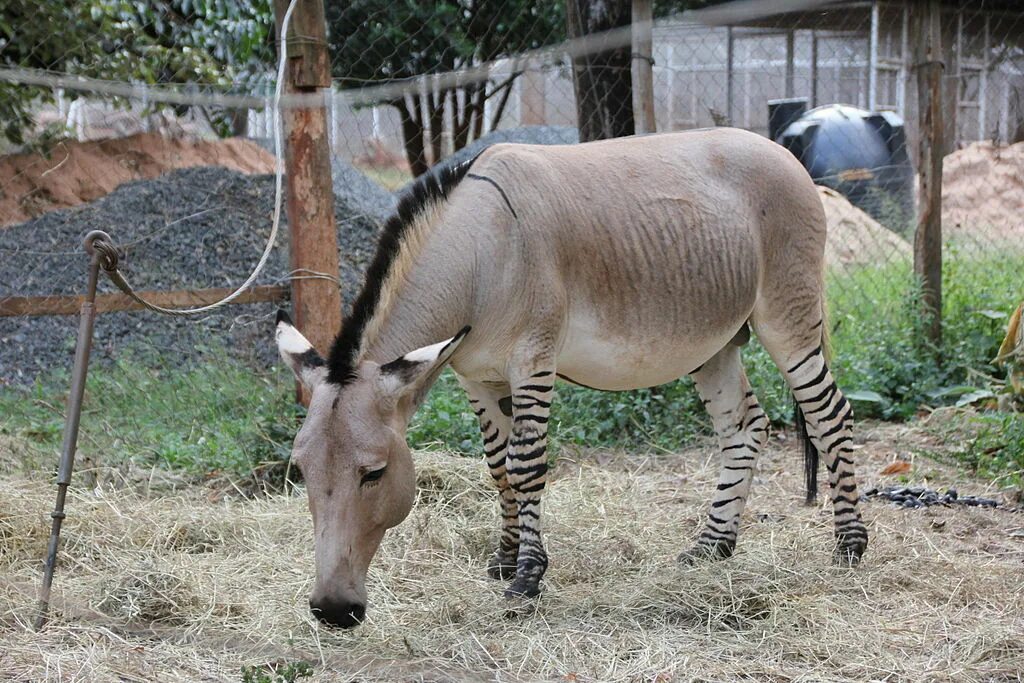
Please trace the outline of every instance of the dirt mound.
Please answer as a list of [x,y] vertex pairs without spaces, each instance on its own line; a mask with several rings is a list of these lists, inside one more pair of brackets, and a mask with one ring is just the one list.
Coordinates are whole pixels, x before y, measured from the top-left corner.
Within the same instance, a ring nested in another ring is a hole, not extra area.
[[988,140],[972,144],[945,157],[944,161],[942,198],[944,231],[951,236],[961,236],[980,242],[979,246],[999,246],[1011,244],[1019,247],[1024,239],[1024,142],[1006,147],[997,146]]
[[45,155],[40,153],[18,154],[0,157],[0,227],[21,222],[52,210],[79,205],[106,195],[123,183],[133,180],[153,178],[175,169],[203,166],[219,166],[246,173],[271,173],[275,168],[274,157],[254,143],[243,139],[209,140],[163,137],[157,134],[147,133],[128,137],[88,142],[61,141]]
[[884,227],[865,212],[854,206],[842,195],[829,188],[818,186],[819,195],[825,210],[828,229],[826,249],[826,263],[832,267],[843,267],[884,263],[893,260],[911,257],[911,247],[903,238]]

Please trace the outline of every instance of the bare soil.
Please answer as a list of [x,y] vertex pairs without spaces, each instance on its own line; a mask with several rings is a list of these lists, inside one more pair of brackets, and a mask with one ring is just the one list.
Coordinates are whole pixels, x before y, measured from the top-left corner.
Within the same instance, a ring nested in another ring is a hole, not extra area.
[[987,140],[973,144],[944,157],[942,199],[944,232],[976,242],[981,247],[1011,246],[1019,249],[1024,242],[1024,142],[1000,148]]
[[877,265],[896,260],[910,260],[912,252],[908,242],[875,220],[868,214],[852,204],[841,194],[829,188],[818,186],[819,196],[825,211],[827,226],[826,262],[829,267],[843,269],[851,266],[868,265]]
[[106,195],[122,183],[133,180],[153,178],[175,169],[203,166],[221,166],[247,174],[261,174],[274,172],[274,156],[251,141],[239,139],[207,140],[184,137],[165,137],[151,132],[125,137],[86,142],[60,141],[46,153],[17,154],[0,157],[0,227],[22,222],[56,209],[70,207],[89,202]]
[[[164,493],[102,475],[72,489],[54,598],[53,621],[42,634],[29,630],[54,491],[46,478],[13,474],[18,468],[0,468],[0,534],[0,679],[12,681],[239,681],[241,665],[273,668],[301,660],[314,664],[313,681],[988,681],[1021,681],[1024,658],[1024,516],[1001,510],[951,507],[907,510],[873,500],[862,507],[873,539],[862,564],[852,571],[831,566],[832,527],[828,503],[803,507],[799,458],[794,440],[772,437],[747,510],[736,555],[723,562],[681,568],[674,557],[694,540],[714,486],[717,455],[709,443],[677,454],[638,455],[594,450],[563,452],[545,502],[545,530],[551,561],[544,593],[531,613],[509,616],[500,583],[485,578],[484,566],[497,536],[498,508],[482,462],[435,453],[417,454],[421,493],[409,519],[389,533],[371,571],[369,621],[351,632],[323,629],[310,618],[306,602],[313,574],[311,526],[303,493],[246,500],[201,487]],[[919,451],[950,448],[919,428],[868,423],[858,429],[859,474],[865,487],[897,481],[878,473],[898,458],[913,462],[908,481],[999,497],[992,487],[921,456]],[[20,445],[7,439],[0,461],[17,461]]]

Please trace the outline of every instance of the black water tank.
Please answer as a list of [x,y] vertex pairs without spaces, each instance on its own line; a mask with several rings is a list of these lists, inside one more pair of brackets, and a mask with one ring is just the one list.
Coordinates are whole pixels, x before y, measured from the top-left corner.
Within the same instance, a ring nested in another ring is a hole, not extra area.
[[[793,116],[793,107],[779,107],[792,101],[775,101],[769,104],[769,124],[772,138],[788,149],[801,161],[817,184],[830,187],[843,194],[854,204],[891,229],[904,232],[913,218],[913,192],[914,174],[907,152],[903,120],[893,112],[872,113],[852,106],[835,104],[820,107]],[[776,130],[771,127],[772,119],[781,124]]]

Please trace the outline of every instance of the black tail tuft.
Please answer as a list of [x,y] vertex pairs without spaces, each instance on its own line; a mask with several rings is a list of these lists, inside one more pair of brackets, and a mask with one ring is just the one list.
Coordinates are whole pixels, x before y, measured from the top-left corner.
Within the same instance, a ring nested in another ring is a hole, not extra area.
[[804,471],[806,486],[806,504],[811,505],[816,501],[818,487],[817,480],[819,461],[819,453],[808,435],[806,423],[802,410],[798,403],[794,399],[794,419],[798,437],[803,442],[804,460]]

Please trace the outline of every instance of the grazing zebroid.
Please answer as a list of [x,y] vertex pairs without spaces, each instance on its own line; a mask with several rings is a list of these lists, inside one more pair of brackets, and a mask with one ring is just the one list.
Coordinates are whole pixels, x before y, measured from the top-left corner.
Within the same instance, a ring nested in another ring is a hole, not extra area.
[[451,364],[479,419],[487,464],[499,490],[502,525],[498,546],[487,568],[492,577],[510,580],[507,597],[535,596],[549,562],[541,538],[541,501],[547,476],[547,431],[556,378],[608,391],[649,387],[691,374],[719,437],[722,454],[720,476],[705,527],[681,561],[731,556],[760,450],[767,442],[769,422],[749,386],[739,355],[750,325],[790,385],[809,433],[808,496],[813,496],[818,452],[828,468],[835,518],[836,562],[855,565],[867,546],[867,533],[858,513],[850,425],[851,409],[830,375],[824,350],[823,262],[826,232],[824,211],[808,173],[787,150],[757,135],[731,129],[715,129],[565,146],[494,145],[472,161],[419,179],[385,227],[364,285],[325,362],[282,313],[276,335],[282,357],[312,393],[308,414],[295,440],[293,458],[304,474],[314,526],[316,579],[309,606],[323,622],[353,626],[365,617],[367,568],[386,531],[407,517],[415,497],[415,473],[405,434],[409,420],[446,364]]

